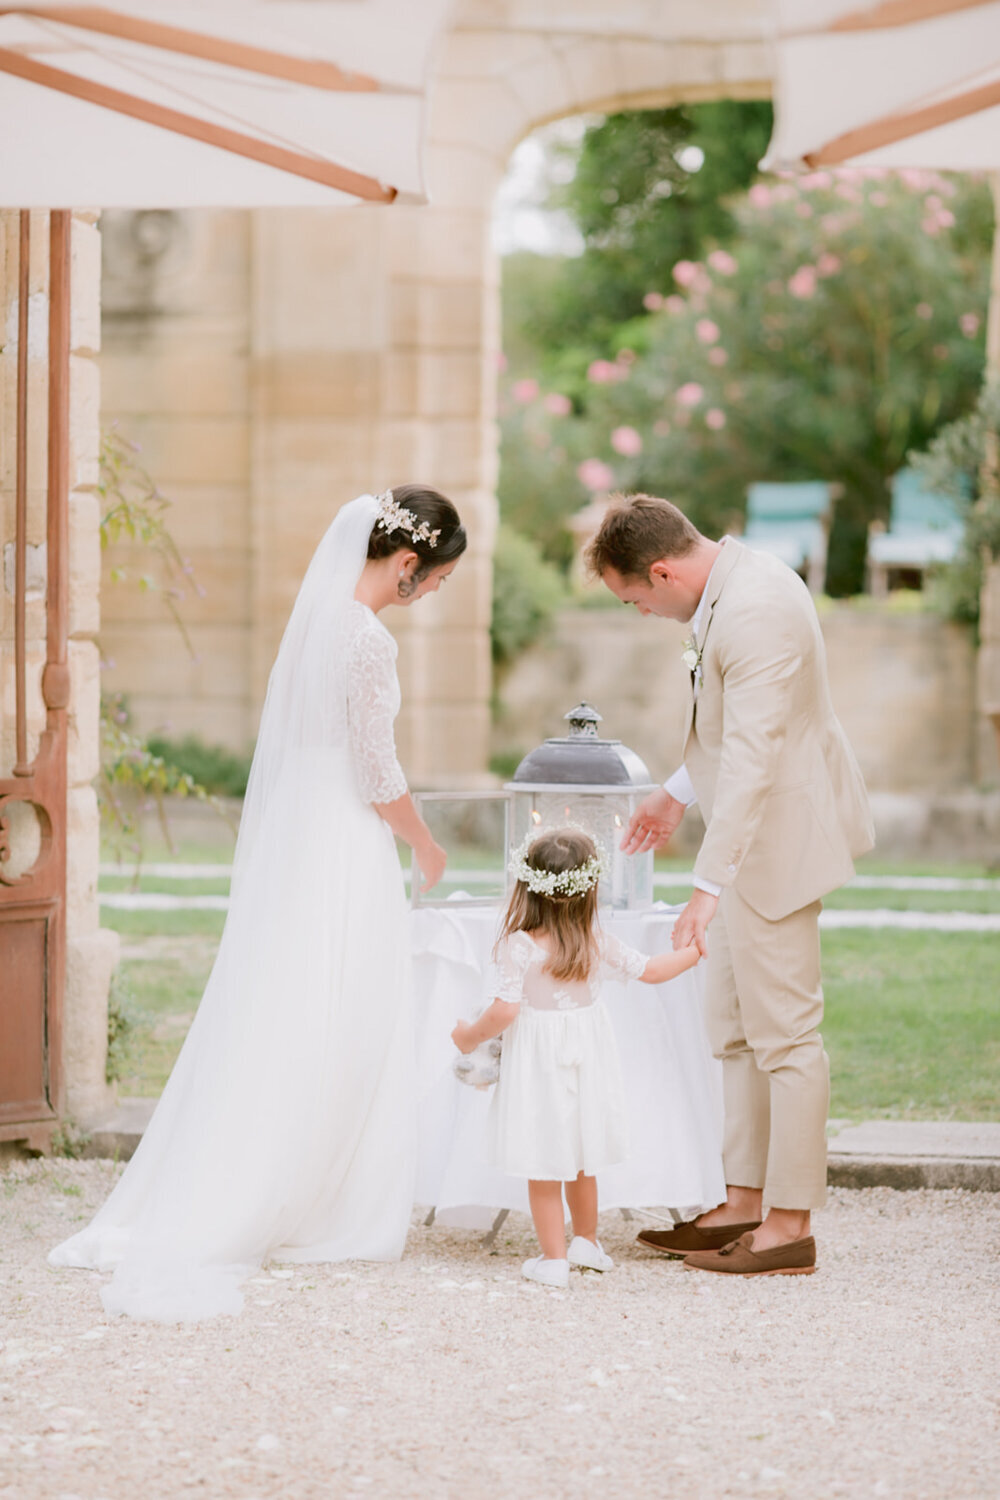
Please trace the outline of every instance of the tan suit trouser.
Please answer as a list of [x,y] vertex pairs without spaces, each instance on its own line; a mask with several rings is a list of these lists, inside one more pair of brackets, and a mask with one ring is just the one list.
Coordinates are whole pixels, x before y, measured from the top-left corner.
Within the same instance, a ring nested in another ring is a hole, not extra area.
[[818,1029],[823,1012],[818,921],[821,905],[818,901],[775,923],[754,911],[732,888],[727,888],[709,928],[705,1002],[707,1027],[713,1052],[722,1061],[725,1114],[723,1157],[727,1185],[762,1188],[766,1207],[807,1210],[823,1206],[826,1199],[826,1125],[829,1103],[829,1064]]

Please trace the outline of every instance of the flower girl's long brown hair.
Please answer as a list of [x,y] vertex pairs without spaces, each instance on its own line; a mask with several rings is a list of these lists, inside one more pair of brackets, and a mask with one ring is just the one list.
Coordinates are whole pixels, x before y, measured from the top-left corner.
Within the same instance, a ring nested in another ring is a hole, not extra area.
[[[498,940],[497,946],[516,931],[543,932],[552,940],[551,955],[543,966],[554,978],[569,981],[587,981],[599,959],[597,920],[597,883],[581,895],[566,896],[557,894],[550,897],[532,891],[519,879],[513,889]],[[558,829],[540,834],[530,845],[526,857],[530,867],[541,872],[562,873],[580,866],[597,857],[596,845],[586,833],[571,829]]]

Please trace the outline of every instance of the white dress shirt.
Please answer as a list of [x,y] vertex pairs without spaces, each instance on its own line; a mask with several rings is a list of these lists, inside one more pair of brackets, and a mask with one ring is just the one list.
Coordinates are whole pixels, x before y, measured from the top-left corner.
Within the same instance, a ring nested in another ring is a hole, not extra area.
[[[687,767],[683,764],[664,782],[664,789],[677,800],[683,802],[686,807],[698,801]],[[697,649],[709,587],[714,569],[714,564],[690,623],[692,638]],[[721,894],[722,887],[713,882],[696,877],[693,886],[717,897]],[[700,666],[695,669],[693,680],[693,695],[697,701],[701,678]],[[721,546],[726,542],[723,537]]]

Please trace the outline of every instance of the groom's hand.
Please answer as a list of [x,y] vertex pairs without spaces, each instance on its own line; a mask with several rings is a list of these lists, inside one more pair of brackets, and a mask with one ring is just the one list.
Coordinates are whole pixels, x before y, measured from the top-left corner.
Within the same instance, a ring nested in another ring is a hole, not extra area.
[[706,929],[715,914],[718,904],[718,897],[697,888],[675,923],[672,935],[673,949],[678,950],[694,945],[705,959],[708,955]]
[[620,845],[623,852],[629,855],[643,853],[666,844],[682,820],[686,805],[672,796],[663,788],[659,788],[643,801],[633,815]]

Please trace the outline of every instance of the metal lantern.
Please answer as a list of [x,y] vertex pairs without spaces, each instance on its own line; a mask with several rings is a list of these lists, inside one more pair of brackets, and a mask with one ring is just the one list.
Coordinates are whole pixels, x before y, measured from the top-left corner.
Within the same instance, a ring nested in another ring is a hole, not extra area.
[[635,909],[651,905],[653,897],[653,852],[626,857],[618,846],[638,803],[656,787],[645,764],[637,754],[618,740],[601,738],[597,730],[602,716],[590,705],[582,702],[564,716],[570,725],[566,736],[549,738],[521,761],[512,780],[505,785],[512,802],[509,824],[511,847],[517,848],[533,828],[548,829],[566,821],[580,825],[596,839],[609,857],[610,869],[599,890],[599,901],[616,908]]

